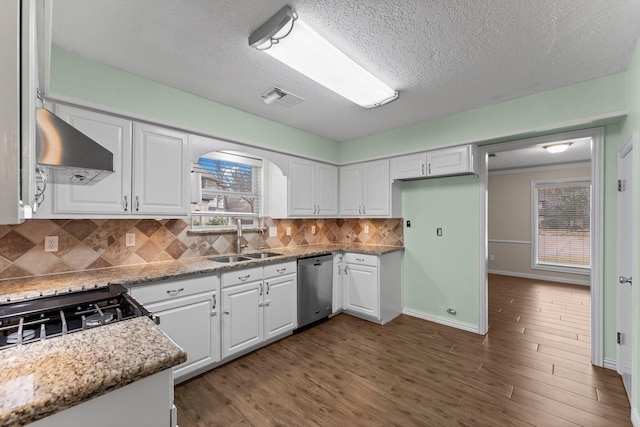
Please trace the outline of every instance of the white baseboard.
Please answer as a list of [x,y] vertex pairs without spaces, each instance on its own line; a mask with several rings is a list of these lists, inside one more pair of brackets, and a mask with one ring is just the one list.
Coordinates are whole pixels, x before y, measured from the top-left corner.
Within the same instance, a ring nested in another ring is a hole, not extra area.
[[631,419],[633,427],[640,427],[640,413],[639,413],[637,408],[632,408],[631,415]]
[[605,358],[603,362],[604,362],[603,365],[604,368],[612,370],[617,371],[617,363],[615,359],[613,359]]
[[407,308],[403,308],[402,313],[407,315],[429,321],[462,330],[475,333],[479,333],[478,325],[458,321],[443,317],[420,311],[412,309]]
[[538,280],[542,280],[556,282],[573,284],[577,285],[590,286],[590,281],[588,280],[562,278],[542,275],[538,275],[525,273],[505,271],[499,270],[489,269],[488,272],[490,274],[495,274],[502,275],[525,278]]

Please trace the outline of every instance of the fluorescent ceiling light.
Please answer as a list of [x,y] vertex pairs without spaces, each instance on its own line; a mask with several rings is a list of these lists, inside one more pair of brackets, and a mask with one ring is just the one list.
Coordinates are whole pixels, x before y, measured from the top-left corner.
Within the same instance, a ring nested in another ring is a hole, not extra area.
[[249,40],[250,46],[263,51],[292,68],[340,95],[365,108],[371,108],[386,104],[398,98],[398,92],[390,88],[344,54],[298,18],[297,13],[288,6],[285,6],[259,28],[250,35]]
[[554,144],[543,146],[544,149],[550,153],[560,153],[566,151],[572,144],[572,142],[566,142],[562,143]]

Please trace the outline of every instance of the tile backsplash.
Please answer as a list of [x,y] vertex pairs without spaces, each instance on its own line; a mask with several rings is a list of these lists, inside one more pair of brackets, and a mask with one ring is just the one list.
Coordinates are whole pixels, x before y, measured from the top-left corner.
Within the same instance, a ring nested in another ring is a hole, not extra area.
[[[103,220],[95,219],[73,220],[56,219],[52,220],[28,220],[19,225],[0,225],[0,279],[34,276],[56,273],[79,271],[114,266],[215,255],[235,252],[236,240],[235,231],[212,234],[191,233],[188,222],[180,219],[157,220],[149,219],[115,219]],[[338,242],[379,244],[399,246],[403,245],[402,218],[377,219],[273,219],[265,216],[261,221],[267,230],[264,234],[248,230],[244,234],[242,243],[249,245],[244,251],[257,250],[260,245],[266,248],[288,247],[309,244]],[[44,252],[44,236],[58,236],[58,252]],[[125,246],[126,233],[135,233],[135,246]],[[268,227],[277,227],[278,237],[268,237]],[[291,234],[287,235],[287,227],[291,227]]]

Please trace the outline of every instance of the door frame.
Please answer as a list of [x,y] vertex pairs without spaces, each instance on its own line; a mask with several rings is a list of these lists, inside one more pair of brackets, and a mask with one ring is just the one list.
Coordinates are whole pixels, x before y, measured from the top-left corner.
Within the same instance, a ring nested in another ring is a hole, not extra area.
[[491,144],[479,147],[478,155],[479,220],[479,302],[478,332],[485,335],[488,331],[488,181],[488,152],[503,151],[509,151],[543,143],[551,143],[564,140],[591,137],[593,142],[592,146],[591,161],[592,200],[591,215],[592,224],[591,243],[591,254],[592,260],[590,282],[591,306],[591,358],[592,364],[602,367],[604,363],[603,328],[604,323],[603,312],[603,276],[604,186],[604,127],[598,127],[518,140],[496,144]]
[[[626,141],[617,154],[617,170],[618,172],[622,154],[628,155],[631,151],[631,180],[633,186],[631,196],[631,204],[632,208],[631,217],[631,239],[632,255],[631,253],[632,267],[631,272],[632,278],[637,278],[638,272],[637,261],[637,225],[635,220],[638,214],[638,201],[637,180],[638,172],[637,164],[635,160],[638,156],[638,136],[637,132],[633,132]],[[632,406],[634,403],[634,399],[638,384],[637,371],[638,373],[637,349],[638,351],[637,335],[638,309],[637,303],[638,295],[637,286],[631,286],[631,333],[633,341],[631,348],[631,382],[629,399]],[[617,290],[619,285],[616,280],[616,330],[619,331],[620,322],[618,306],[618,299]],[[619,373],[620,347],[616,344],[616,366]],[[620,221],[620,213],[618,209],[617,216],[617,237],[619,233]],[[621,251],[619,239],[616,246],[617,253]],[[616,278],[619,274],[619,266],[616,264]],[[615,178],[619,178],[618,173]]]

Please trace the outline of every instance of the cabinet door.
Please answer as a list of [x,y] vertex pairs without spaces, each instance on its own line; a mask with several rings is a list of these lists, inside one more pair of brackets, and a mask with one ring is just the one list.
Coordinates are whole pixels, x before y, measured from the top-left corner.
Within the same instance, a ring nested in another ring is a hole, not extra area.
[[403,179],[420,178],[426,176],[426,152],[393,158],[391,160],[391,179]]
[[320,163],[316,163],[316,203],[317,207],[316,214],[324,216],[334,216],[338,214],[338,168],[331,165]]
[[288,179],[289,197],[289,204],[288,211],[290,216],[310,216],[315,214],[315,162],[298,158],[290,157],[289,162],[289,175]]
[[367,315],[375,318],[379,318],[379,307],[378,276],[378,269],[375,267],[352,264],[347,264],[346,278],[347,288],[345,291],[345,309],[353,312]]
[[187,361],[173,368],[175,379],[220,360],[220,326],[217,308],[217,293],[212,292],[203,294],[199,294],[146,305],[147,309],[160,319],[159,327],[174,341],[187,352]]
[[187,215],[189,206],[189,188],[190,172],[188,156],[188,138],[186,134],[155,126],[144,124],[134,123],[133,176],[133,206],[132,214],[152,214]]
[[297,325],[297,286],[295,273],[286,276],[265,280],[264,285],[264,340],[269,339],[293,330]]
[[346,215],[357,216],[362,215],[362,167],[359,165],[343,166],[339,168],[340,180],[339,184],[340,188],[339,194],[340,196],[340,215]]
[[84,213],[93,214],[128,215],[131,210],[131,156],[132,122],[119,118],[60,105],[57,109],[57,115],[113,153],[114,172],[97,183],[85,186],[79,185],[53,184],[53,207],[54,213]]
[[390,197],[391,187],[389,169],[389,159],[379,161],[366,163],[363,166],[363,178],[362,213],[366,216],[388,216],[390,213]]
[[473,172],[471,145],[455,147],[427,152],[428,176],[436,176],[453,175]]
[[344,303],[344,294],[343,285],[344,271],[345,265],[343,261],[343,254],[335,254],[333,260],[333,266],[334,270],[333,275],[332,302],[332,312],[335,313],[342,311]]
[[222,358],[226,357],[257,344],[263,341],[263,310],[261,306],[263,289],[263,282],[259,281],[222,289]]

